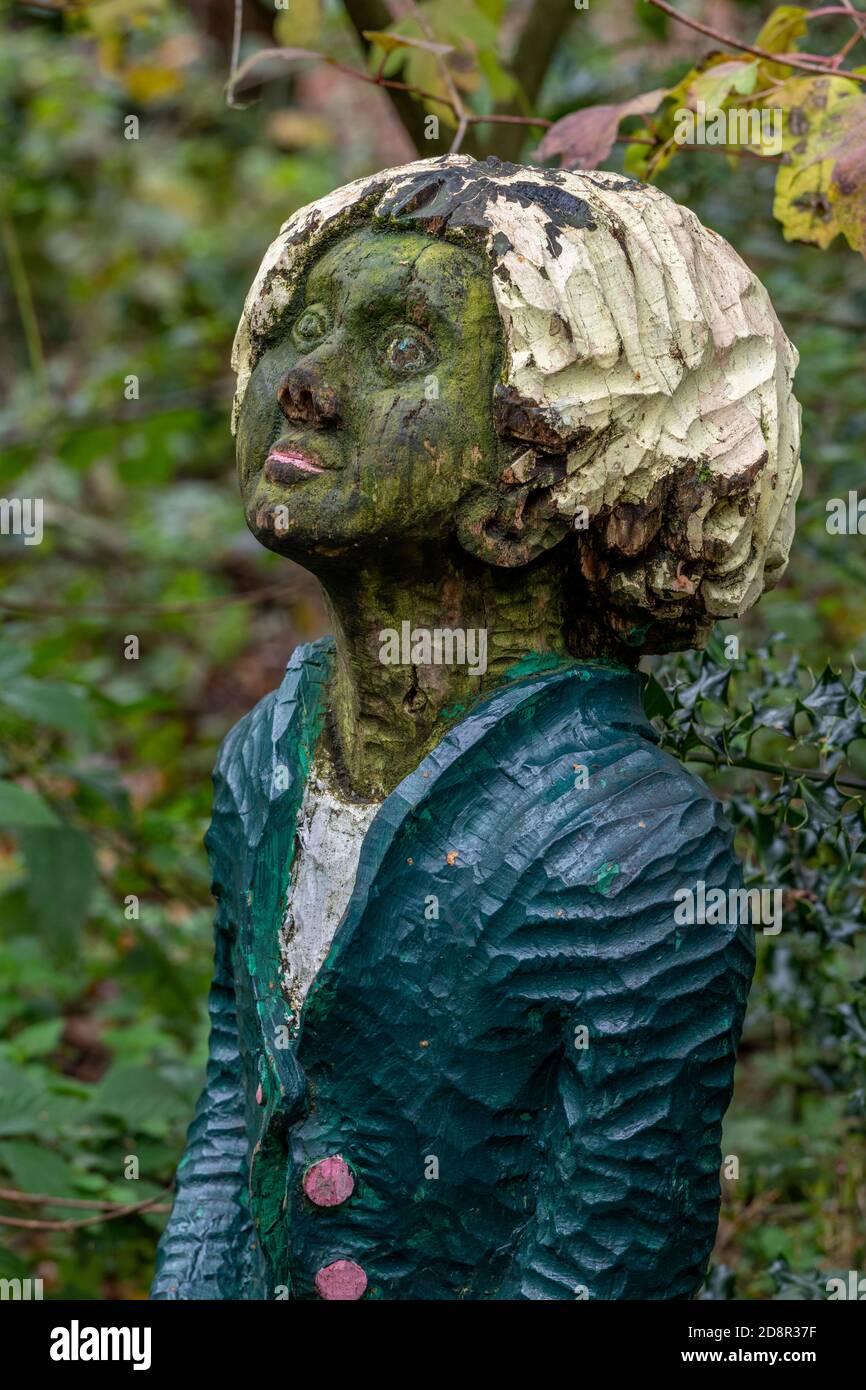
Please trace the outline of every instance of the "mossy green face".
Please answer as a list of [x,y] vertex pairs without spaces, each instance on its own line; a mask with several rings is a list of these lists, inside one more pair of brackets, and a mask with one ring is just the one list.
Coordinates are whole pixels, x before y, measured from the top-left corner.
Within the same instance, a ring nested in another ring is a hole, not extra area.
[[248,525],[263,545],[314,567],[315,556],[352,555],[407,536],[442,541],[454,532],[463,501],[492,485],[502,469],[501,443],[494,430],[491,405],[502,353],[501,326],[487,267],[474,253],[424,235],[366,230],[352,233],[326,251],[311,269],[275,344],[262,357],[253,373],[240,414],[237,439],[239,472]]

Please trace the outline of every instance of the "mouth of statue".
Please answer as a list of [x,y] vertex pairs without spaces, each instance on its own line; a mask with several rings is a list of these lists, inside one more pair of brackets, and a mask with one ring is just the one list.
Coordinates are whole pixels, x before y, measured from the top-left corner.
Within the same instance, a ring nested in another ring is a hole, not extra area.
[[312,455],[291,445],[279,442],[270,449],[264,468],[264,475],[267,481],[274,483],[293,483],[307,477],[315,476],[326,471],[323,465]]

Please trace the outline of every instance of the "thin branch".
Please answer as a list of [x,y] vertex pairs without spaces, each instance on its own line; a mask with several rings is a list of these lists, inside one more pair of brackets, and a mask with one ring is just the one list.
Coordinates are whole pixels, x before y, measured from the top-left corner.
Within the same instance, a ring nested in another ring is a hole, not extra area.
[[854,23],[858,23],[861,18],[866,19],[866,11],[858,11],[850,2],[837,5],[820,7],[809,11],[809,20],[829,16],[840,16],[845,15],[851,17]]
[[[705,153],[712,153],[729,156],[757,159],[769,164],[781,162],[782,157],[777,155],[766,155],[745,146],[699,145],[685,144],[678,147],[682,152]],[[646,138],[634,133],[634,135],[617,135],[615,143],[634,144],[642,145],[652,148],[657,148],[665,142]]]
[[834,66],[840,65],[844,59],[860,41],[866,37],[866,14],[859,11],[854,7],[850,0],[845,0],[843,7],[844,11],[850,16],[855,26],[855,31],[841,48],[833,57],[831,61]]
[[[373,84],[388,88],[391,94],[391,104],[419,155],[426,147],[431,154],[444,153],[447,147],[443,139],[437,138],[428,140],[426,136],[424,108],[412,96],[406,84],[393,85],[381,79],[381,70],[376,76],[368,78]],[[372,45],[364,36],[364,31],[379,32],[387,30],[394,20],[383,0],[344,0],[345,9],[366,56]]]
[[[829,774],[812,769],[806,769],[758,760],[749,757],[731,758],[721,758],[708,748],[703,750],[692,750],[681,755],[684,762],[696,762],[703,765],[711,766],[714,770],[721,771],[728,767],[763,772],[779,778],[791,777],[820,782],[828,780]],[[850,787],[861,791],[866,789],[866,781],[841,775],[833,780],[841,787]],[[674,748],[676,744],[670,743],[669,747]]]
[[228,82],[229,89],[231,89],[239,64],[243,23],[243,0],[234,0],[234,17],[230,68]]
[[[413,97],[442,106],[451,112],[458,126],[449,151],[456,152],[463,148],[466,136],[476,126],[487,124],[513,128],[514,137],[519,141],[521,127],[550,128],[553,122],[542,117],[496,112],[487,115],[477,114],[466,109],[443,54],[436,54],[436,61],[448,94],[435,93],[410,83],[384,77],[381,62],[374,76],[322,55],[310,53],[310,57],[322,58],[337,71],[367,84],[384,88],[394,95],[394,100]],[[825,60],[814,55],[794,55],[774,54],[762,48],[743,43],[681,14],[663,0],[648,1],[680,22],[735,48],[814,75],[840,75],[866,82],[866,75],[817,66]],[[235,94],[246,86],[251,73],[260,62],[272,59],[293,60],[301,54],[268,47],[253,55],[238,67],[233,63],[233,75],[229,83],[229,100],[232,104]],[[363,31],[373,32],[366,27],[379,23],[384,29],[391,20],[389,11],[382,14],[378,0],[346,0],[347,6],[367,51],[370,45]],[[765,155],[740,147],[708,147],[719,153],[778,162],[778,157]],[[414,0],[408,0],[409,10],[428,40],[435,41],[435,34]],[[638,143],[653,148],[663,142],[633,135],[617,137],[619,143]],[[421,150],[415,117],[403,121]]]
[[758,57],[813,75],[842,76],[861,83],[866,83],[866,74],[830,67],[815,67],[815,55],[795,55],[774,53],[760,47],[738,40],[723,32],[683,14],[664,0],[648,0],[649,4],[667,14],[677,22],[719,42],[723,43],[739,51],[747,52]]
[[114,1210],[85,1218],[54,1221],[35,1219],[23,1219],[0,1216],[0,1226],[39,1231],[69,1231],[97,1225],[156,1207],[172,1189],[168,1188],[157,1196],[137,1203],[118,1207]]
[[469,114],[466,118],[470,124],[478,124],[482,123],[518,125],[549,128],[555,123],[551,120],[541,117],[525,116],[505,114],[495,114],[483,115]]
[[[419,151],[443,152],[447,147],[442,141],[426,139],[424,112],[414,97],[444,106],[454,114],[458,129],[451,146],[475,154],[481,154],[472,137],[472,129],[483,124],[506,127],[498,153],[506,160],[518,151],[522,139],[521,126],[547,128],[553,123],[543,118],[496,110],[493,114],[481,116],[466,110],[446,63],[443,75],[450,94],[447,98],[407,83],[383,79],[381,63],[376,75],[372,76],[335,63],[337,70],[388,90],[398,115]],[[536,98],[557,42],[568,20],[574,15],[573,0],[533,0],[519,39],[511,66],[520,80],[530,103]],[[384,31],[393,23],[393,16],[383,0],[344,0],[345,8],[366,52],[371,47],[363,31]],[[430,37],[428,20],[416,11],[416,17]],[[464,119],[467,129],[460,129]]]
[[[451,111],[460,126],[467,127],[484,124],[496,124],[550,128],[555,122],[542,117],[497,114],[479,114],[467,112],[463,106],[456,107],[451,97],[429,91],[411,84],[392,79],[383,79],[358,70],[331,59],[326,59],[329,66],[346,75],[368,84],[413,94],[445,107]],[[699,152],[709,149],[716,153],[742,155],[762,159],[766,162],[775,162],[778,157],[765,155],[739,147],[690,146],[684,145],[681,149]],[[267,48],[247,59],[240,70],[241,82],[235,90],[242,90],[246,79],[259,61],[271,58],[281,58],[282,50]],[[654,147],[661,142],[634,135],[616,137],[620,143],[639,143]],[[459,148],[456,138],[452,150]],[[290,62],[291,55],[282,55]]]
[[451,145],[449,149],[449,153],[458,153],[460,150],[467,131],[471,125],[468,119],[464,113],[459,119],[458,127]]
[[[463,103],[444,55],[435,53],[435,62],[449,95],[452,110],[458,121],[457,130],[448,153],[458,153],[461,147],[469,125]],[[415,19],[428,41],[435,42],[435,35],[425,16],[421,12],[414,0],[407,0],[408,9]]]
[[[305,56],[320,58],[336,71],[370,85],[411,94],[439,104],[454,111],[453,103],[450,98],[411,84],[394,79],[388,79],[353,68],[325,55],[311,52]],[[232,99],[236,93],[244,90],[249,86],[258,85],[260,79],[251,79],[251,74],[262,61],[294,62],[299,54],[279,48],[265,48],[252,55],[239,68],[234,81],[228,90],[230,104],[234,104]]]
[[[14,1204],[33,1205],[47,1205],[103,1212],[127,1209],[127,1205],[120,1202],[105,1200],[63,1198],[43,1193],[28,1193],[16,1189],[0,1188],[0,1200]],[[162,1204],[151,1209],[166,1212],[171,1210],[170,1204]],[[153,1198],[154,1203],[159,1199]]]

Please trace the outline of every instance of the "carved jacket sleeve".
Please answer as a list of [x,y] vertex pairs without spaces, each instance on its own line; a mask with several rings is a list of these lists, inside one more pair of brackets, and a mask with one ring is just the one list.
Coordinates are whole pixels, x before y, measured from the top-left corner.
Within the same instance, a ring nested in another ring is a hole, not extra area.
[[246,719],[232,731],[222,749],[214,776],[214,812],[207,843],[214,875],[214,892],[217,898],[215,964],[209,999],[210,1038],[206,1080],[188,1133],[186,1149],[177,1171],[177,1192],[170,1219],[160,1242],[151,1298],[183,1300],[261,1298],[261,1258],[252,1223],[249,1202],[249,1142],[245,1118],[247,1101],[238,1031],[238,1008],[233,962],[236,927],[231,908],[238,894],[230,889],[233,856],[225,851],[232,842],[237,815],[232,789],[232,766],[246,734]]
[[[590,897],[563,881],[555,885],[562,914],[553,932],[542,902],[535,948],[521,951],[510,988],[524,1003],[556,1015],[558,1047],[538,1137],[533,1214],[519,1233],[510,1270],[498,1296],[511,1299],[692,1298],[704,1276],[718,1215],[721,1121],[732,1090],[734,1061],[753,964],[752,928],[731,923],[676,924],[674,893],[701,880],[727,889],[741,882],[720,805],[703,791],[696,793],[678,784],[640,817],[608,818],[590,837],[599,863],[597,891]],[[583,846],[574,845],[559,860],[580,864]]]

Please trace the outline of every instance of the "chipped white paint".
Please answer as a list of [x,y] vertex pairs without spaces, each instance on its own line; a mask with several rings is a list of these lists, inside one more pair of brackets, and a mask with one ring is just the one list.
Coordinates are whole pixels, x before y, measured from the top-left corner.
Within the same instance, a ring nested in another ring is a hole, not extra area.
[[[513,182],[551,189],[550,171],[512,166],[490,167],[458,155],[406,165],[348,185],[292,215],[269,250],[248,296],[234,345],[233,364],[238,376],[235,416],[270,329],[284,312],[309,261],[367,200],[371,220],[383,198],[423,171],[453,167],[480,174],[494,189],[484,210],[494,289],[507,347],[506,383],[545,407],[563,424],[583,431],[580,445],[568,455],[566,476],[555,493],[558,512],[568,518],[585,506],[605,563],[583,566],[589,587],[603,588],[611,605],[681,625],[686,611],[700,635],[718,618],[741,614],[779,579],[787,563],[800,484],[799,409],[790,389],[798,356],[782,330],[763,286],[728,244],[660,190],[604,173],[556,172],[556,186],[585,201],[595,227],[558,227],[554,245],[548,235],[549,216],[542,206],[507,199],[500,191]],[[628,504],[643,510],[637,524]],[[633,563],[647,549],[645,563]]]
[[285,917],[281,926],[280,945],[284,991],[291,1004],[293,1025],[297,1025],[300,1009],[311,984],[326,957],[353,890],[363,839],[381,803],[346,802],[337,792],[331,767],[321,755],[311,770],[296,824],[297,845]]

